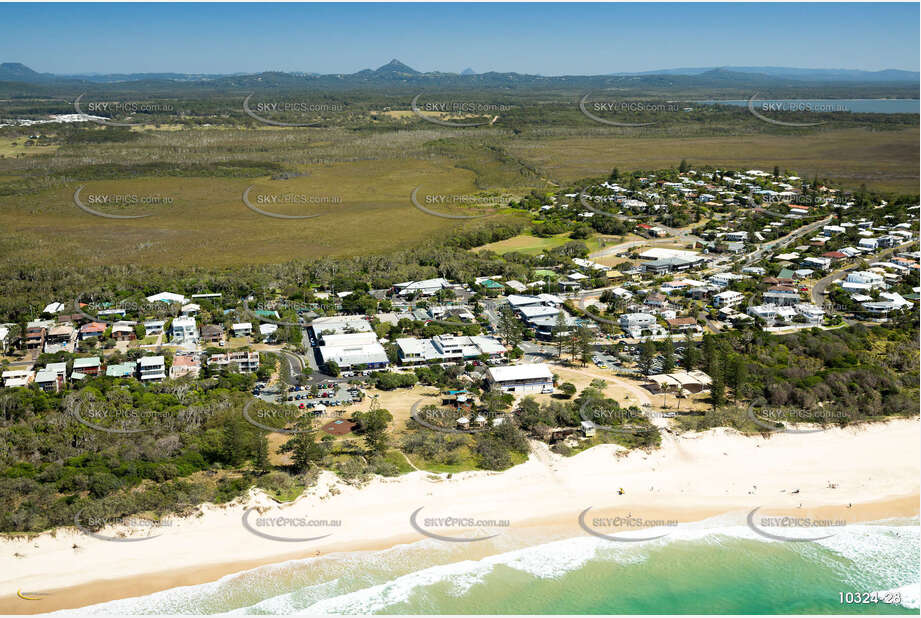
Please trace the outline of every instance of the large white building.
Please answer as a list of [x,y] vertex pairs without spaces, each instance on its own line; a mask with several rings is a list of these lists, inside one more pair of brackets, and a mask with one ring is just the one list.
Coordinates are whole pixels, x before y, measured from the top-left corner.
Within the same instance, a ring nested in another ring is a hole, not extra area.
[[318,348],[322,362],[326,364],[333,362],[341,369],[350,369],[361,364],[367,369],[379,369],[388,367],[389,360],[385,350],[374,333],[360,332],[348,334],[322,334],[322,345]]
[[435,294],[440,290],[453,287],[449,281],[443,278],[436,278],[422,281],[414,281],[399,283],[394,285],[394,290],[401,296],[410,296],[418,293],[424,296],[430,296]]
[[314,319],[311,325],[313,331],[318,340],[325,334],[344,334],[368,332],[372,332],[373,330],[368,320],[361,316],[332,316],[330,317],[322,317]]
[[491,388],[505,392],[517,394],[544,393],[553,393],[553,374],[547,364],[524,364],[522,365],[509,365],[489,368],[487,372],[487,379]]
[[402,338],[395,340],[401,364],[414,364],[432,362],[444,362],[461,361],[478,358],[484,355],[494,359],[503,356],[506,352],[505,348],[496,338],[483,336],[463,336],[439,335],[430,339]]

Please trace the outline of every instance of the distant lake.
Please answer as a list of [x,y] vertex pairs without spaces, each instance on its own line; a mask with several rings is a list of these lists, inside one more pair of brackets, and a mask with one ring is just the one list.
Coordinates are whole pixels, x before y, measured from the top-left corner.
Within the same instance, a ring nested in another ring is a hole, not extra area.
[[[770,112],[772,108],[764,106],[775,104],[781,106],[772,109],[779,111],[828,112],[842,111],[860,113],[882,113],[886,114],[903,113],[911,113],[918,114],[921,110],[919,99],[798,99],[794,100],[756,99],[753,103],[755,110],[761,112]],[[747,106],[749,100],[704,100],[695,103]]]

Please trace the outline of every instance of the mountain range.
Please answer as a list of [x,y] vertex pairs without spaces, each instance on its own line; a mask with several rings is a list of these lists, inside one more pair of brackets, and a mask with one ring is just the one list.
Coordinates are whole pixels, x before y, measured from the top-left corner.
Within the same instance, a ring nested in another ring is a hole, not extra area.
[[633,77],[660,76],[745,75],[779,79],[816,82],[824,81],[895,82],[919,82],[919,72],[890,69],[878,71],[870,71],[851,69],[813,69],[763,66],[759,67],[716,67],[676,68],[630,73],[611,73],[604,76],[589,76],[579,75],[550,77],[541,75],[530,75],[511,72],[503,73],[492,72],[479,74],[468,68],[460,73],[437,72],[422,73],[395,59],[376,69],[366,69],[350,74],[324,74],[313,72],[267,72],[255,74],[238,73],[226,74],[201,74],[166,72],[162,73],[118,73],[112,74],[90,73],[59,75],[48,73],[40,73],[21,63],[9,62],[0,64],[0,81],[27,83],[44,83],[56,81],[75,81],[95,83],[110,83],[140,81],[170,81],[189,82],[239,78],[251,75],[281,75],[304,78],[334,77],[338,79],[352,78],[358,81],[373,80],[377,81],[425,79],[474,78],[485,76],[505,76],[509,79],[567,80],[594,77]]

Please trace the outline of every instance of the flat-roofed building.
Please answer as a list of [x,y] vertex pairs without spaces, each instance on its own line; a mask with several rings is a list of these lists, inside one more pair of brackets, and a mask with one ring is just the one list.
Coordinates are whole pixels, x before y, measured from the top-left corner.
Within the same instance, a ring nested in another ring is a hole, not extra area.
[[357,366],[363,366],[367,369],[379,369],[386,368],[389,364],[389,359],[384,349],[373,332],[360,332],[348,334],[322,334],[322,344],[318,349],[323,363],[328,364],[333,361],[340,369],[350,369]]
[[524,364],[522,365],[510,365],[488,368],[487,373],[487,379],[491,389],[517,394],[542,393],[553,393],[553,375],[548,364]]
[[166,379],[165,358],[161,355],[157,356],[146,356],[138,359],[138,365],[139,379],[142,381],[156,381]]
[[484,336],[464,336],[440,335],[429,339],[401,338],[396,340],[400,364],[416,364],[434,362],[456,362],[474,359],[486,356],[492,359],[501,358],[506,352],[505,348],[496,338]]
[[364,332],[372,332],[373,329],[367,319],[361,316],[332,316],[317,318],[312,322],[311,327],[315,336],[319,339],[325,334],[344,334]]

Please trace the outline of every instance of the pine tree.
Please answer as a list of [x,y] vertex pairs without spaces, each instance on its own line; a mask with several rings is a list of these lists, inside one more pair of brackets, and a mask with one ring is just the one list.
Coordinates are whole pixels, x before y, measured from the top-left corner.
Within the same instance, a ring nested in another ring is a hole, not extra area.
[[271,467],[269,459],[269,447],[267,438],[265,434],[259,433],[256,439],[253,461],[254,468],[258,474],[265,474]]
[[688,372],[696,368],[699,358],[699,352],[691,335],[690,331],[686,331],[685,338],[684,367]]
[[717,363],[710,374],[712,382],[711,383],[711,401],[714,410],[725,403],[725,383],[722,370]]
[[235,418],[226,419],[222,429],[221,446],[221,451],[224,461],[231,466],[238,466],[243,462],[246,452],[245,436],[239,420]]
[[567,327],[565,317],[562,311],[557,313],[555,324],[552,333],[555,344],[557,348],[557,358],[561,358],[566,338]]
[[294,466],[298,472],[305,472],[313,462],[319,460],[322,456],[322,450],[316,441],[316,431],[312,424],[312,420],[307,420],[303,423],[299,423],[299,432],[296,434],[283,445],[280,450],[291,453]]
[[670,334],[665,341],[663,355],[664,355],[663,368],[663,373],[671,373],[675,366],[675,362],[674,345]]

